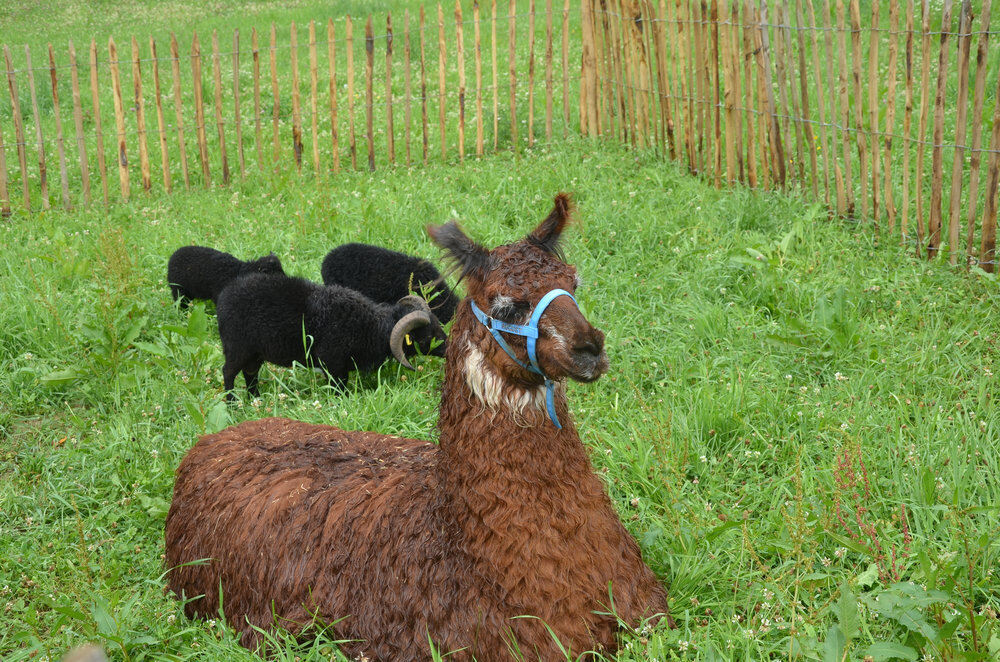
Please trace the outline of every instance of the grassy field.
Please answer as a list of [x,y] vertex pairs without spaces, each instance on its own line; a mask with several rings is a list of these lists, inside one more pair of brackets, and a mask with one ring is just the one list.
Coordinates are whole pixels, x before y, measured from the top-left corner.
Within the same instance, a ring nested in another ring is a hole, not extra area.
[[[348,394],[335,395],[307,370],[264,368],[261,399],[227,407],[222,398],[221,354],[211,309],[176,310],[165,285],[166,258],[179,245],[197,241],[246,257],[276,251],[289,272],[317,279],[322,255],[342,241],[369,241],[435,258],[423,224],[458,218],[474,238],[491,245],[519,238],[547,211],[556,190],[573,191],[579,204],[579,224],[567,234],[567,255],[584,276],[579,305],[607,335],[612,372],[594,385],[570,384],[571,410],[615,504],[655,572],[671,586],[671,606],[680,628],[630,635],[618,660],[715,659],[984,659],[999,652],[997,558],[1000,415],[994,405],[997,281],[925,264],[823,216],[793,196],[712,189],[662,161],[574,139],[514,158],[507,153],[457,166],[350,173],[322,180],[265,174],[227,188],[137,199],[109,209],[15,217],[0,228],[0,405],[0,657],[56,660],[67,647],[86,640],[101,642],[116,659],[252,659],[221,621],[191,622],[163,588],[163,524],[177,464],[199,435],[244,420],[271,414],[432,440],[442,360],[423,358],[416,374],[389,363],[376,374],[352,378]],[[307,645],[276,638],[277,659],[331,659],[335,645],[322,635]]]

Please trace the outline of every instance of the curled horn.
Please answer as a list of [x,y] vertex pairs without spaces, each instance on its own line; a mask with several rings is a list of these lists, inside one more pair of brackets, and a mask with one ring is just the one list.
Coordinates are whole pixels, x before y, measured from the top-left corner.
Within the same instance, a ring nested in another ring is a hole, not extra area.
[[420,309],[430,314],[431,310],[426,300],[419,296],[411,294],[403,297],[396,304],[408,304],[417,306]]
[[[414,370],[413,366],[407,359],[404,352],[403,343],[405,336],[414,329],[431,323],[431,315],[428,311],[422,310],[415,310],[403,316],[396,324],[391,331],[389,343],[391,351],[396,360],[405,367],[411,370]],[[424,302],[424,307],[427,307],[426,302]]]

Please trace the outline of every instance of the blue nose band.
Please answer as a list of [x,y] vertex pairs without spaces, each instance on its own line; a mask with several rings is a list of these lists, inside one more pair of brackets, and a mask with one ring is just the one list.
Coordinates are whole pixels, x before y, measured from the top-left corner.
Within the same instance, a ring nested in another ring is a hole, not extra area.
[[[470,297],[471,308],[476,317],[490,332],[498,344],[513,361],[526,370],[543,377],[546,390],[546,407],[550,419],[557,428],[561,429],[554,407],[554,394],[555,382],[544,374],[538,363],[536,349],[538,335],[538,323],[547,306],[559,296],[568,296],[577,304],[572,294],[563,289],[553,289],[543,296],[534,309],[527,325],[512,324],[495,319],[483,312]],[[501,332],[509,333],[526,337],[528,354],[530,364],[526,364],[517,358],[507,342],[503,339]]]

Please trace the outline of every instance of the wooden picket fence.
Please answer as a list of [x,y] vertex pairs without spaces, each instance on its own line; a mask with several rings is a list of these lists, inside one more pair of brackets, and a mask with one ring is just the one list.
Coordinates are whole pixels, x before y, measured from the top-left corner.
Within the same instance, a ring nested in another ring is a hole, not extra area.
[[[2,46],[8,95],[0,94],[0,214],[49,208],[60,201],[65,208],[134,198],[138,185],[146,192],[227,183],[254,167],[305,170],[320,175],[386,164],[409,164],[434,158],[438,139],[441,159],[448,160],[504,149],[531,147],[540,135],[550,140],[561,123],[561,136],[575,128],[580,41],[578,11],[566,0],[516,0],[467,3],[456,0],[453,10],[441,6],[411,15],[356,21],[349,17],[250,32],[249,41],[236,29],[231,36],[212,33],[209,47],[195,33],[183,44],[171,33],[168,45],[151,37],[119,45],[114,39],[92,40],[79,57],[73,43],[61,54],[49,43],[46,64],[35,65],[30,47],[24,46],[21,61],[8,45]],[[50,191],[49,172],[58,167],[58,192]],[[74,139],[64,132],[63,117],[72,117]],[[51,84],[36,86],[36,75]]]
[[[983,0],[977,16],[970,0],[957,5],[945,0],[939,13],[925,0],[916,8],[913,0],[871,0],[863,17],[860,1],[800,0],[582,0],[581,122],[584,132],[659,150],[720,185],[740,183],[752,187],[798,187],[839,215],[869,223],[873,230],[912,244],[917,253],[933,257],[945,250],[951,263],[980,264],[987,272],[995,269],[997,193],[1000,174],[1000,47],[989,50],[991,0]],[[986,80],[998,81],[991,100]],[[983,113],[988,101],[993,107],[992,120]],[[985,157],[986,187],[979,186]],[[975,38],[977,55],[970,64],[970,52]],[[944,178],[950,161],[950,185]],[[982,142],[989,131],[989,148]]]
[[[6,45],[3,50],[8,97],[0,93],[0,213],[35,210],[131,199],[137,186],[149,191],[225,183],[255,167],[334,175],[343,169],[455,159],[532,146],[537,138],[576,131],[658,151],[719,185],[800,189],[842,217],[857,220],[931,258],[945,251],[951,261],[994,271],[1000,155],[1000,48],[989,49],[991,0],[982,0],[977,14],[969,0],[932,11],[929,0],[871,0],[863,14],[856,0],[741,0],[585,0],[575,7],[567,0],[492,0],[488,6],[456,0],[453,10],[441,6],[386,20],[341,18],[250,32],[249,49],[238,29],[224,52],[216,32],[205,52],[197,34],[184,42],[130,39],[128,47],[92,40],[79,59],[71,42],[64,57],[49,44],[46,65],[35,67],[28,46],[21,59]],[[58,163],[59,191],[50,193],[48,173]],[[62,117],[72,116],[73,136],[64,135]],[[35,76],[48,77],[49,85],[36,86]]]

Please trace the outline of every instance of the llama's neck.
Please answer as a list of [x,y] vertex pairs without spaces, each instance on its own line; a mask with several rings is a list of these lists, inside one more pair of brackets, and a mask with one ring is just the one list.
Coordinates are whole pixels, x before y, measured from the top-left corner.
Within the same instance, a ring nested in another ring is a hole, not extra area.
[[511,384],[493,367],[487,355],[498,353],[489,335],[471,333],[465,322],[473,316],[461,308],[450,337],[438,427],[440,431],[441,449],[448,455],[452,466],[480,465],[479,469],[489,469],[492,476],[514,471],[519,479],[531,481],[553,477],[555,469],[590,472],[590,464],[568,411],[564,383],[557,383],[555,389],[555,409],[563,429],[557,428],[549,418],[545,405],[546,391],[542,383]]
[[[556,386],[555,408],[563,429],[557,429],[546,413],[544,385],[514,385],[503,381],[486,358],[486,353],[495,351],[491,336],[471,333],[470,314],[461,307],[450,335],[439,421],[442,476],[452,507],[473,516],[462,521],[483,521],[493,513],[518,511],[517,521],[524,526],[542,526],[563,512],[565,504],[584,505],[592,499],[604,500],[603,487],[592,471],[589,459],[568,411],[564,386]],[[519,536],[526,532],[510,530],[511,535]]]

